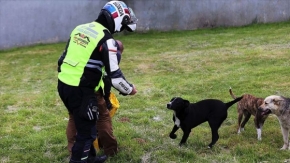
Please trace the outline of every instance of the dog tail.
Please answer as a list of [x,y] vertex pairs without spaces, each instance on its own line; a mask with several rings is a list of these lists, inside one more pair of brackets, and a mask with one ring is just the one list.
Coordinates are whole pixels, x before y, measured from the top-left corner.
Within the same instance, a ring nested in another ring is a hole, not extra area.
[[233,93],[231,88],[230,86],[229,92],[232,98],[235,99],[237,98]]
[[244,97],[242,96],[240,97],[238,97],[234,99],[234,100],[227,103],[226,104],[227,108],[231,107],[232,105],[239,101]]

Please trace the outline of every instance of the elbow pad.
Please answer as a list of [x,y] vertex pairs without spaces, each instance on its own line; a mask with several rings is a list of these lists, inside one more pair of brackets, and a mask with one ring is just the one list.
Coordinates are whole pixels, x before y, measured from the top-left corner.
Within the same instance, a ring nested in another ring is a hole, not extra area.
[[123,94],[127,95],[131,93],[133,89],[133,85],[129,83],[123,78],[112,78],[112,83],[113,87],[119,91],[120,91],[121,94]]

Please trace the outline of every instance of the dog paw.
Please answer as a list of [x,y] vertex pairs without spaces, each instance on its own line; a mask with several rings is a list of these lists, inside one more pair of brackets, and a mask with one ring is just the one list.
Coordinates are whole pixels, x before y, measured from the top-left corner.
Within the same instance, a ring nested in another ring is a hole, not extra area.
[[241,134],[244,130],[244,128],[239,128],[237,132],[237,134]]
[[175,134],[171,134],[168,136],[172,139],[176,139],[177,137],[177,135]]
[[279,149],[282,150],[287,150],[289,147],[289,143],[284,143],[283,147]]
[[211,145],[207,145],[209,146],[206,148],[211,149],[212,149],[213,145],[209,144]]
[[281,149],[280,147],[280,150],[287,150],[288,148],[288,147],[284,145]]

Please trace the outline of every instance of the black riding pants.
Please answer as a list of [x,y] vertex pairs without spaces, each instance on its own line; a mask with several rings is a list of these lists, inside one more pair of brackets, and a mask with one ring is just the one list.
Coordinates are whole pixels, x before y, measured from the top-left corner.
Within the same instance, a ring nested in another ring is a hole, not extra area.
[[76,140],[74,145],[72,149],[72,154],[71,158],[70,163],[86,163],[89,155],[95,155],[95,150],[93,146],[93,142],[96,138],[97,134],[96,127],[96,123],[98,111],[94,112],[97,108],[97,101],[96,96],[94,92],[94,89],[86,87],[78,87],[70,86],[58,80],[58,89],[59,95],[64,104],[69,112],[72,113],[75,121],[75,126],[77,131]]

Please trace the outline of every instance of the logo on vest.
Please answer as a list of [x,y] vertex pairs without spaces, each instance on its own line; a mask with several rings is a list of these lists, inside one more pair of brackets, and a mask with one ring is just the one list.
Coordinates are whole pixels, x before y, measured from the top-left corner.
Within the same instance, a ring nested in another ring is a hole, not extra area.
[[89,37],[84,34],[80,33],[79,33],[75,34],[75,35],[73,39],[73,42],[77,44],[78,45],[80,45],[86,48],[86,47],[89,43],[90,41]]

